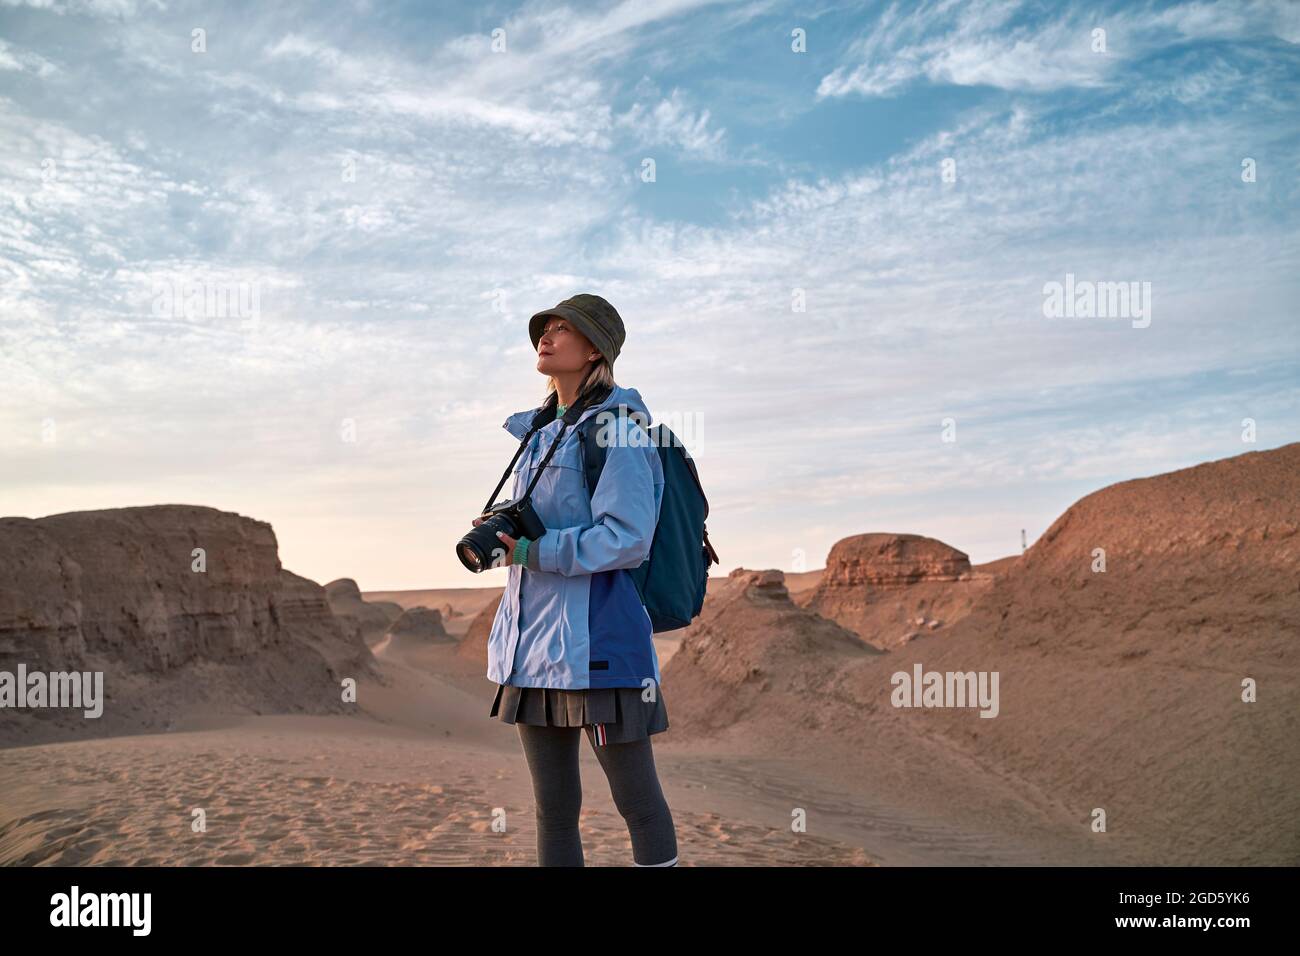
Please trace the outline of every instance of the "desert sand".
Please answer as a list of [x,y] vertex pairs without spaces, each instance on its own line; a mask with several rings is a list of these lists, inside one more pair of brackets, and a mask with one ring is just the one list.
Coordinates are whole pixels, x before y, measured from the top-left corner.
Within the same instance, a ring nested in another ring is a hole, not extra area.
[[[378,649],[375,679],[361,682],[355,716],[182,717],[167,731],[0,750],[0,862],[9,865],[341,865],[534,865],[535,845],[531,784],[514,728],[487,717],[494,685],[446,644],[432,644],[421,652]],[[764,762],[721,754],[706,756],[664,746],[656,757],[678,831],[683,865],[870,865],[862,849],[814,817],[807,834],[789,833],[789,808],[776,791],[755,796],[746,780],[759,776],[774,781]],[[631,843],[594,756],[584,742],[582,760],[585,797],[581,820],[587,865],[631,865]],[[194,809],[205,810],[206,832],[191,831]],[[493,819],[504,814],[505,832],[493,831]]]

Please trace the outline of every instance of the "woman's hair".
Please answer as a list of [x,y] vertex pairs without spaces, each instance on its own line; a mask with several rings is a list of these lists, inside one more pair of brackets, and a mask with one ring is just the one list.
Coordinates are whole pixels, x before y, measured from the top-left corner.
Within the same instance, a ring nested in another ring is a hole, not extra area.
[[[593,363],[594,367],[589,372],[579,392],[579,396],[591,389],[604,384],[614,388],[616,384],[613,377],[612,367],[603,355],[599,360]],[[551,393],[557,390],[555,380],[552,376],[547,376],[546,388],[544,400],[549,399]]]

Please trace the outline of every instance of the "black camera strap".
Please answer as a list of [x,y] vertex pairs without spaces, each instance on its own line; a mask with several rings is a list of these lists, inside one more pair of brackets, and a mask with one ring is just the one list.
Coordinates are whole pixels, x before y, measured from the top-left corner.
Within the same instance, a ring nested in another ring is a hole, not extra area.
[[[586,408],[603,401],[610,392],[609,386],[600,386],[590,390],[567,409],[562,419],[562,425],[522,497],[529,498],[550,460],[559,446],[568,427],[576,422]],[[516,462],[535,434],[546,425],[555,420],[554,411],[558,402],[558,392],[552,392],[533,420],[531,425],[483,509],[481,513],[486,513],[492,506],[513,469]]]
[[515,464],[520,455],[523,451],[532,435],[534,430],[530,430],[519,446],[493,492],[491,493],[487,502],[481,511],[481,514],[486,513],[497,499],[497,495],[503,487]]

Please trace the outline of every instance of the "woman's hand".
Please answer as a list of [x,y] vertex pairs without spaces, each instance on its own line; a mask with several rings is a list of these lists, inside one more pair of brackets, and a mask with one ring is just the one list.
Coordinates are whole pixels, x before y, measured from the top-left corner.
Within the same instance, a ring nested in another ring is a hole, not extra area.
[[499,566],[505,567],[513,563],[513,555],[517,540],[499,531],[497,534],[498,538],[502,541],[506,549],[504,557]]
[[[513,553],[518,539],[511,538],[503,532],[497,532],[497,536],[502,542],[505,548],[505,553],[503,558],[499,561],[493,561],[491,567],[502,567],[509,566],[513,561]],[[484,519],[480,517],[475,517],[471,523],[476,527],[482,523]]]

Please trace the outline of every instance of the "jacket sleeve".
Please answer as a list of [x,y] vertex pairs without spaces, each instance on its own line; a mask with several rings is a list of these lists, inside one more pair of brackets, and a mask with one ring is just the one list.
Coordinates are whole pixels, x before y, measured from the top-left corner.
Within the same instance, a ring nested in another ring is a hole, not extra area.
[[652,546],[657,522],[656,475],[651,456],[659,456],[645,431],[635,422],[624,419],[620,439],[607,449],[605,464],[591,501],[593,524],[549,530],[530,545],[527,566],[538,570],[570,576],[581,575],[622,568],[635,569],[646,559]]

